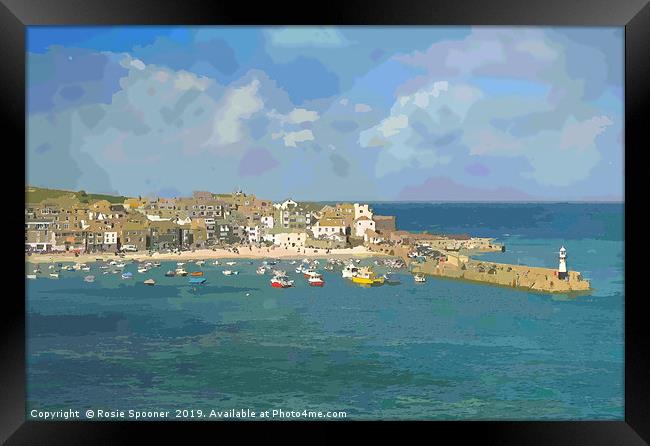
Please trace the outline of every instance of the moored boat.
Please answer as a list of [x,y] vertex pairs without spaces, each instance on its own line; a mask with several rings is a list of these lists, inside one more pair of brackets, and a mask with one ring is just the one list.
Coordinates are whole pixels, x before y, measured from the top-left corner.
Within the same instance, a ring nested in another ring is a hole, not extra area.
[[238,273],[238,271],[232,270],[225,270],[221,272],[227,276],[233,275],[237,275]]
[[144,267],[142,267],[137,269],[138,273],[144,273],[148,271],[148,268]]
[[121,275],[122,279],[129,279],[133,277],[133,273],[129,272],[126,272]]
[[152,279],[148,279],[143,282],[146,285],[151,286],[155,285],[155,281]]
[[59,276],[59,273],[57,272],[53,272],[55,273],[51,273],[48,275],[52,278],[57,278],[58,280]]
[[390,272],[383,275],[383,276],[385,280],[385,284],[390,285],[399,285],[401,282],[398,278],[391,273]]
[[203,276],[204,273],[201,271],[195,271],[190,273],[190,276],[194,277],[198,277]]
[[28,279],[35,279],[37,278],[36,274],[27,274],[26,277]]
[[181,267],[182,268],[177,268],[175,272],[177,276],[187,276],[188,274],[188,272]]
[[286,276],[275,276],[271,279],[270,283],[272,287],[277,288],[285,288],[292,287],[294,282],[291,280]]
[[309,285],[312,286],[323,287],[325,282],[320,274],[316,274],[316,275],[311,276],[308,280]]
[[425,283],[426,281],[426,279],[424,275],[418,273],[414,275],[414,281],[417,283]]
[[342,271],[342,277],[344,278],[348,278],[350,279],[354,277],[358,274],[359,269],[355,266],[352,264],[348,264]]
[[256,273],[259,275],[264,275],[266,272],[266,268],[262,266],[261,266],[257,268]]
[[207,280],[206,278],[202,277],[193,277],[189,279],[189,283],[192,284],[204,284]]
[[385,278],[383,277],[377,277],[373,270],[369,267],[360,268],[356,276],[352,277],[352,281],[357,284],[375,286],[384,284]]
[[176,272],[172,270],[170,270],[165,273],[166,278],[167,277],[172,277],[176,276]]
[[94,282],[95,278],[95,276],[93,275],[89,275],[84,277],[84,281],[90,283]]

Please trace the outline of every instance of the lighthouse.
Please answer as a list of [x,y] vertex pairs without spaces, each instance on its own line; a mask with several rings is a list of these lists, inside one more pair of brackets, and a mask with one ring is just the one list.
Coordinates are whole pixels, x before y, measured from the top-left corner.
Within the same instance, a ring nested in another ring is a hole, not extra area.
[[559,257],[558,278],[561,280],[565,280],[567,277],[566,254],[566,250],[564,246],[562,246],[559,251]]

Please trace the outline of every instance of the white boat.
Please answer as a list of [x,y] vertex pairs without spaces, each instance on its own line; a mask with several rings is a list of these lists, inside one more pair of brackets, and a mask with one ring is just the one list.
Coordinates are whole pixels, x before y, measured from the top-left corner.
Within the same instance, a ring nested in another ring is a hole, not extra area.
[[354,277],[358,274],[358,268],[352,264],[348,264],[342,271],[342,277],[350,279]]
[[160,262],[156,262],[152,265],[155,267],[160,267],[161,265],[161,263]]
[[117,268],[123,268],[125,267],[125,263],[119,262],[121,263],[116,263],[115,266]]
[[55,265],[50,265],[49,264],[48,269],[54,269],[55,267]]
[[275,276],[271,279],[270,283],[272,287],[277,288],[285,288],[292,287],[294,283],[294,281],[289,279],[285,276]]
[[216,266],[218,266],[219,265],[219,261],[217,260],[215,260],[213,264]]
[[199,266],[203,265],[206,262],[202,260],[198,260],[200,261],[196,261],[195,264]]
[[188,272],[181,267],[182,268],[177,268],[175,272],[176,272],[176,275],[183,276],[187,276],[188,274]]
[[155,281],[152,279],[148,279],[143,282],[146,285],[151,286],[155,285]]
[[144,267],[142,267],[137,269],[138,273],[144,273],[148,271],[148,268]]
[[264,275],[266,272],[266,268],[262,266],[261,266],[257,268],[256,273],[259,275]]
[[227,265],[231,266],[236,264],[236,262],[234,261],[228,261],[230,262],[226,262],[226,266]]
[[122,279],[129,279],[133,277],[133,274],[130,272],[126,272],[121,275]]
[[59,273],[57,272],[53,273],[50,273],[49,276],[53,278],[59,278]]
[[84,277],[84,281],[90,283],[94,282],[95,278],[95,276],[93,275],[89,275]]
[[110,263],[109,261],[109,265],[113,266],[117,264],[118,263],[114,260],[113,259]]
[[233,275],[237,275],[238,273],[238,271],[230,270],[225,270],[221,272],[227,276]]
[[310,286],[314,286],[323,287],[325,282],[320,274],[318,274],[311,276],[308,280],[308,282]]
[[303,273],[304,270],[302,265],[298,267],[295,270],[295,272],[299,274]]
[[177,262],[177,266],[179,266],[179,267],[184,265],[186,263],[182,262]]
[[426,282],[426,279],[424,275],[420,274],[415,274],[414,277],[415,282],[418,283],[422,283]]
[[84,266],[80,269],[83,271],[90,271],[90,267],[88,266]]
[[26,277],[28,279],[35,279],[37,278],[36,274],[27,274]]

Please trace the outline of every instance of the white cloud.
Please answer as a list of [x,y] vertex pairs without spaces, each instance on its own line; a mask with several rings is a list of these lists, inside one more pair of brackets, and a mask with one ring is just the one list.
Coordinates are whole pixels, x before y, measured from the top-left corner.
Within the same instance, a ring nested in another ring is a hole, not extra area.
[[296,108],[290,112],[287,116],[287,122],[291,124],[297,124],[305,122],[314,122],[319,118],[319,114],[315,111],[311,111],[303,108]]
[[177,73],[174,83],[175,87],[180,90],[188,90],[193,88],[198,90],[203,91],[209,86],[211,82],[209,78],[203,77],[199,77],[191,73],[185,71],[181,71]]
[[401,114],[396,116],[390,116],[382,120],[380,124],[377,126],[377,130],[385,137],[390,137],[399,134],[400,130],[405,129],[408,125],[408,116]]
[[137,59],[134,59],[130,61],[130,65],[134,67],[139,70],[143,70],[145,69],[145,65],[141,60]]
[[364,113],[372,111],[372,109],[369,105],[361,103],[359,103],[355,105],[355,112],[360,113]]
[[341,105],[346,106],[348,105],[349,101],[350,100],[346,98],[342,98],[339,102]]
[[235,143],[241,140],[243,136],[242,125],[242,121],[250,117],[262,108],[264,104],[261,98],[257,94],[260,84],[259,80],[255,79],[248,84],[241,87],[232,89],[226,93],[223,99],[218,104],[218,109],[214,121],[214,131],[211,138],[203,145],[225,145]]
[[566,124],[563,130],[560,142],[560,148],[565,149],[574,149],[583,150],[591,146],[595,143],[595,138],[604,131],[609,126],[614,123],[608,116],[595,116],[591,118],[580,122],[571,117],[570,121]]
[[302,130],[294,132],[285,132],[283,139],[286,147],[297,147],[296,143],[301,142],[314,140],[314,136],[311,130],[307,129]]

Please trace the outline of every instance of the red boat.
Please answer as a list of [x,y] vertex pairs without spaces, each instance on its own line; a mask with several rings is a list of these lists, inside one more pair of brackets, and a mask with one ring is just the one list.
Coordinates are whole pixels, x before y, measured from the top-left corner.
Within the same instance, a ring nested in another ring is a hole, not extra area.
[[279,288],[283,288],[292,287],[294,282],[292,281],[294,280],[290,280],[285,276],[276,276],[272,278],[270,282],[272,287]]
[[323,280],[321,275],[312,275],[308,280],[310,286],[314,286],[323,287],[325,282]]
[[320,275],[313,269],[309,269],[304,271],[303,272],[304,277],[308,279],[312,277]]

